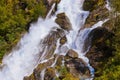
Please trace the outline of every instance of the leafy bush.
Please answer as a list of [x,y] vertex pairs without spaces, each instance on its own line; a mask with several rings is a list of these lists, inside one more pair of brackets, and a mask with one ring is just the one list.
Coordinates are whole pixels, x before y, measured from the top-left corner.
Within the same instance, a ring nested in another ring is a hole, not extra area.
[[45,17],[46,13],[46,8],[44,4],[43,5],[43,0],[38,1],[36,0],[0,0],[0,62],[1,60],[2,59],[4,54],[9,52],[13,46],[17,45],[16,44],[19,40],[22,34],[26,32],[28,28],[28,26],[27,26],[31,21],[35,21],[40,16]]

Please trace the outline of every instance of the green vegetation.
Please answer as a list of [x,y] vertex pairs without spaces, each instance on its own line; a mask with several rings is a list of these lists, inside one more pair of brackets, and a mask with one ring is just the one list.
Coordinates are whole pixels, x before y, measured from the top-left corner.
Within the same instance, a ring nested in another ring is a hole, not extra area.
[[70,73],[65,66],[61,66],[59,73],[60,73],[61,79],[55,79],[58,80],[79,80],[79,78],[78,78],[74,76],[72,76],[74,75]]
[[105,1],[103,0],[85,0],[84,4],[83,9],[88,11],[92,11],[99,7],[99,6],[103,6],[105,3]]
[[46,11],[46,8],[44,4],[43,5],[43,0],[0,0],[0,62],[4,54],[9,52],[13,46],[17,45],[16,44],[19,40],[22,34],[26,32],[28,28],[28,26],[31,21],[35,21],[40,16],[45,17],[47,9]]
[[[112,48],[116,50],[113,52],[113,56],[109,58],[107,62],[103,63],[105,62],[102,63],[103,67],[100,68],[102,69],[97,72],[101,73],[100,77],[95,78],[95,80],[119,80],[120,78],[120,15],[119,15],[113,20],[112,24],[114,25],[109,25],[113,27],[113,30],[112,31],[114,32],[114,36],[112,37],[111,38],[109,41],[107,41],[108,46],[112,47]],[[113,13],[111,14],[114,15],[118,12],[120,12],[120,0],[111,0],[111,5],[114,9]]]
[[[4,54],[9,52],[12,48],[12,47],[16,45],[22,35],[23,34],[27,31],[29,26],[28,26],[31,21],[36,21],[39,16],[45,17],[47,11],[45,6],[43,3],[44,0],[0,0],[0,63],[2,59]],[[106,45],[110,47],[115,50],[112,54],[114,56],[110,57],[107,61],[101,63],[102,65],[103,66],[99,69],[98,69],[97,73],[101,75],[95,78],[95,80],[119,80],[120,78],[120,16],[116,16],[118,17],[113,20],[112,25],[110,22],[109,27],[112,28],[112,32],[115,34],[110,39],[106,41]],[[60,73],[63,78],[63,80],[79,80],[72,75],[73,74],[68,73],[68,70],[64,67],[57,66],[58,69]],[[104,4],[103,1],[105,0],[101,0],[90,2],[90,0],[84,5],[86,5],[90,4],[88,3],[94,4],[89,6],[88,8],[85,6],[85,10],[90,10],[90,11],[94,10],[96,6],[100,6]],[[114,9],[114,11],[110,14],[114,15],[118,12],[120,12],[120,0],[110,0],[112,4],[111,5]],[[32,78],[34,78],[34,75],[31,75]],[[93,6],[95,3],[97,3],[97,5]],[[59,80],[59,77],[58,79],[55,80]]]

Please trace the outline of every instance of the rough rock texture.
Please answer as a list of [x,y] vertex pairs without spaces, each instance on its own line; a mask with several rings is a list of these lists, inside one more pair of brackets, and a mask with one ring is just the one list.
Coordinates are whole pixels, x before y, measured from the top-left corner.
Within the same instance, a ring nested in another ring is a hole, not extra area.
[[69,60],[67,58],[67,62],[66,60],[65,64],[69,72],[73,75],[80,78],[80,76],[87,75],[85,76],[90,77],[90,72],[87,66],[83,60],[79,58],[75,59],[73,58]]
[[89,33],[87,40],[86,38],[85,44],[86,46],[89,42],[91,45],[91,46],[100,42],[102,42],[108,38],[110,33],[106,28],[103,27],[99,27],[94,29]]
[[49,11],[50,10],[52,5],[55,3],[55,6],[53,10],[51,15],[54,14],[57,9],[57,7],[58,3],[62,0],[43,0],[45,7],[46,5],[47,11],[48,13]]
[[73,58],[78,58],[78,53],[71,49],[67,52],[66,56]]
[[96,9],[105,4],[106,3],[105,0],[85,0],[83,7],[84,10],[91,11],[91,12]]
[[67,42],[67,40],[66,36],[62,37],[60,40],[60,44],[63,45]]
[[70,30],[72,29],[71,24],[68,18],[65,14],[66,13],[61,13],[57,15],[57,19],[55,21],[59,26],[60,24],[60,27],[64,29],[69,31]]
[[45,72],[46,73],[44,79],[45,80],[54,80],[54,79],[56,75],[55,70],[54,68],[47,68]]
[[[49,60],[46,62],[42,63],[37,66],[37,68],[35,68],[33,74],[28,77],[25,77],[24,80],[41,80],[41,75],[40,75],[44,69],[46,69],[45,71],[44,80],[52,80],[54,79],[57,80],[54,78],[58,77],[58,80],[61,79],[59,80],[66,78],[67,75],[70,74],[74,76],[76,78],[80,78],[80,76],[85,76],[82,78],[86,78],[90,77],[90,72],[87,66],[83,60],[79,58],[73,59],[75,58],[65,58],[68,56],[57,55],[55,56],[54,57],[54,58]],[[56,65],[52,67],[51,66],[54,62],[57,57]],[[58,75],[58,76],[55,75],[59,74]]]
[[85,2],[83,8],[86,10],[90,11],[90,13],[88,17],[84,26],[83,25],[83,30],[84,28],[88,28],[90,27],[96,23],[102,20],[109,19],[107,18],[111,19],[109,20],[101,26],[92,30],[90,33],[88,38],[86,39],[85,43],[86,47],[89,43],[91,46],[89,50],[86,55],[86,57],[88,57],[90,61],[91,66],[95,69],[95,77],[97,77],[101,75],[101,73],[97,71],[101,71],[101,67],[103,67],[103,65],[101,64],[105,63],[103,64],[107,63],[108,59],[112,56],[113,56],[113,51],[115,51],[113,48],[107,45],[107,42],[111,40],[108,40],[114,35],[112,31],[111,31],[113,27],[109,26],[114,24],[112,24],[114,20],[115,19],[111,16],[110,18],[110,13],[105,6],[106,2],[106,0],[85,0]]
[[[107,30],[107,29],[103,27],[104,28],[101,27],[99,28],[97,28],[92,30],[88,39],[88,40],[91,39],[91,47],[86,56],[89,58],[90,62],[90,63],[94,68],[96,71],[102,67],[102,63],[104,62],[108,62],[107,61],[109,58],[110,57],[113,55],[112,52],[115,51],[114,49],[109,46],[107,46],[106,41],[111,38],[111,37],[113,34]],[[96,74],[95,76],[101,75],[97,73]],[[92,38],[89,37],[92,35]]]
[[[67,55],[63,56],[64,55],[58,55],[61,53],[54,54],[54,52],[56,48],[57,41],[60,39],[59,43],[60,43],[59,49],[60,47],[62,51],[62,52],[66,52],[63,49],[64,48],[65,50],[65,48],[65,47],[62,48],[62,47],[67,41],[67,39],[65,35],[65,31],[68,31],[72,29],[71,26],[70,22],[68,18],[65,14],[66,13],[60,13],[62,14],[58,14],[56,19],[56,23],[61,27],[60,29],[52,30],[50,34],[46,36],[44,40],[41,42],[43,46],[43,51],[39,54],[41,55],[38,55],[43,57],[40,57],[40,64],[34,69],[33,74],[32,73],[29,77],[25,77],[24,80],[41,80],[43,79],[41,74],[45,75],[44,76],[44,80],[51,80],[55,79],[56,80],[56,77],[59,80],[63,79],[67,79],[68,77],[66,76],[70,76],[70,79],[74,79],[75,78],[77,80],[82,76],[84,75],[85,77],[83,78],[87,78],[90,77],[89,69],[88,68],[86,64],[82,59],[78,58],[78,53],[73,50],[72,49],[68,50]],[[43,55],[42,54],[44,51],[45,55],[41,56]],[[67,49],[68,49],[70,48],[66,48],[66,50]],[[47,51],[44,50],[48,49],[47,50]],[[43,61],[44,60],[46,61]]]
[[[60,39],[59,44],[60,42],[60,47],[64,45],[67,41],[64,31],[68,31],[69,32],[72,28],[69,20],[65,14],[66,13],[62,13],[57,15],[57,19],[54,21],[62,28],[57,30],[56,32],[53,32],[47,36],[43,42],[45,43],[43,44],[50,47],[48,47],[48,51],[46,54],[46,58],[44,59],[49,59],[45,62],[41,63],[34,69],[33,74],[32,73],[29,77],[25,77],[24,80],[41,80],[41,75],[40,75],[43,70],[46,69],[45,71],[44,80],[76,80],[89,78],[91,76],[90,73],[89,69],[87,66],[87,65],[82,59],[78,58],[78,53],[71,49],[69,49],[66,55],[58,55],[61,53],[53,54],[56,47],[56,43],[58,39]],[[94,29],[89,33],[89,37],[86,39],[85,43],[86,47],[88,43],[92,45],[91,46],[89,50],[85,56],[89,58],[90,62],[90,64],[95,70],[96,71],[102,67],[101,63],[102,61],[106,61],[107,63],[107,59],[112,55],[112,51],[114,51],[114,50],[107,46],[105,42],[110,38],[112,34],[109,28],[108,23],[106,23],[102,26]],[[88,17],[84,26],[83,25],[83,29],[85,28],[89,28],[93,25],[99,21],[103,20],[109,17],[109,12],[105,7],[105,0],[85,0],[84,6],[83,8],[90,11],[90,15]],[[95,76],[99,76],[100,75],[99,73],[95,73]],[[52,55],[52,59],[51,57]]]
[[[85,2],[83,8],[88,11],[90,11],[90,13],[87,19],[86,18],[85,26],[84,24],[83,28],[89,28],[90,27],[99,21],[103,20],[108,18],[109,14],[109,12],[105,6],[105,0],[85,0]],[[91,6],[91,7],[90,8],[90,6]]]

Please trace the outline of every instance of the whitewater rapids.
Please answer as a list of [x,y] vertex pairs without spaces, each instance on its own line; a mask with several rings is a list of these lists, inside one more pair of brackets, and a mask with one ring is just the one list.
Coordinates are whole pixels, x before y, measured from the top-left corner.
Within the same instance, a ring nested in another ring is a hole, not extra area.
[[[55,3],[52,8],[49,14],[46,19],[39,18],[37,22],[36,23],[32,23],[29,30],[29,33],[27,33],[22,37],[20,41],[17,45],[17,47],[13,49],[9,55],[4,56],[3,61],[2,59],[2,63],[0,66],[2,66],[2,68],[0,70],[0,80],[24,80],[22,79],[26,76],[29,76],[33,71],[34,68],[38,65],[38,61],[40,57],[39,54],[43,50],[43,46],[42,46],[41,42],[50,32],[56,25],[56,28],[61,28],[55,23],[56,15],[63,12],[66,14],[70,21],[71,22],[72,30],[67,34],[66,35],[68,41],[65,45],[70,49],[73,49],[78,52],[80,58],[81,58],[87,63],[89,68],[90,68],[91,74],[94,75],[94,70],[89,64],[89,60],[84,56],[86,52],[86,51],[83,51],[84,42],[87,37],[89,32],[93,29],[103,24],[106,20],[98,23],[91,28],[85,29],[80,32],[78,31],[81,29],[85,22],[87,17],[88,17],[89,13],[89,11],[84,11],[82,8],[84,1],[85,0],[61,0],[61,1],[58,5],[58,9],[54,15],[50,17],[49,17],[52,11],[52,10],[55,6]],[[56,48],[55,53],[59,53],[60,50]],[[90,48],[88,46],[88,48],[87,50]],[[64,55],[67,53],[63,53]],[[56,45],[59,46],[59,45],[60,44]],[[81,36],[78,36],[79,35]]]

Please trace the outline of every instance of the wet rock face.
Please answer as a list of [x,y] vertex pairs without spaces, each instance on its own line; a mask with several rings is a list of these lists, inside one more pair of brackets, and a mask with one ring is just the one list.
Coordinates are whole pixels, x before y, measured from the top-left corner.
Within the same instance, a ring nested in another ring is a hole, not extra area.
[[[24,80],[41,80],[41,76],[40,75],[42,71],[42,70],[46,69],[45,71],[44,80],[60,80],[64,79],[69,80],[71,79],[66,79],[66,76],[71,77],[67,75],[69,74],[73,76],[75,76],[70,80],[76,79],[74,80],[79,80],[81,77],[82,75],[82,79],[89,78],[90,76],[90,72],[87,66],[87,65],[82,59],[78,58],[78,53],[73,50],[68,48],[68,51],[65,52],[68,53],[64,56],[62,55],[58,55],[61,53],[55,54],[53,54],[56,48],[56,44],[58,39],[60,39],[59,44],[60,42],[60,46],[62,46],[67,42],[67,40],[66,36],[64,32],[66,29],[66,31],[70,31],[72,28],[70,22],[68,18],[65,14],[66,13],[60,13],[62,14],[58,14],[56,19],[55,21],[60,27],[60,29],[55,30],[57,31],[50,32],[52,33],[48,35],[43,42],[45,46],[48,46],[46,54],[46,58],[44,58],[49,60],[47,62],[41,63],[35,68],[33,74],[32,73],[29,77],[25,77]],[[100,68],[102,66],[100,62],[105,60],[109,57],[108,54],[109,52],[109,55],[113,55],[111,54],[113,50],[109,48],[109,47],[104,44],[104,41],[108,38],[109,32],[105,27],[94,28],[89,34],[89,37],[86,39],[85,44],[87,46],[91,44],[91,48],[90,49],[87,53],[86,56],[89,58],[91,66],[95,68],[96,70]],[[108,16],[108,10],[105,8],[104,3],[105,5],[105,0],[85,0],[84,7],[85,10],[89,10],[90,12],[90,14],[87,19],[83,29],[85,28],[89,28],[90,27],[94,24],[101,20],[103,20],[107,18]],[[51,66],[54,62],[55,64],[51,69]],[[50,59],[48,59],[52,56],[54,58]],[[64,48],[63,46],[62,51],[63,51],[63,47]],[[56,59],[56,63],[55,61]]]
[[63,45],[67,42],[67,40],[66,36],[62,37],[60,40],[60,44]]
[[[115,51],[113,48],[107,45],[106,41],[109,40],[109,39],[112,35],[112,33],[108,31],[105,27],[99,27],[97,28],[96,28],[91,31],[87,40],[90,42],[91,40],[91,47],[89,51],[87,52],[86,57],[88,57],[90,62],[91,66],[95,68],[93,69],[97,70],[95,71],[100,70],[101,67],[103,67],[102,64],[108,62],[106,61],[110,58],[109,57],[113,56],[112,52]],[[95,76],[98,77],[96,76],[101,75],[96,73]]]
[[92,11],[93,10],[96,3],[96,0],[85,0],[84,3],[83,9],[87,11]]
[[90,76],[90,72],[87,66],[83,60],[79,58],[75,59],[71,59],[65,62],[65,64],[69,72],[73,75],[77,77],[79,77],[85,75],[89,77]]
[[71,58],[78,58],[78,53],[71,49],[67,52],[66,56],[70,57]]
[[103,62],[104,64],[107,63],[108,59],[112,56],[114,55],[112,54],[114,50],[115,51],[114,49],[106,45],[106,43],[102,42],[98,44],[96,44],[92,47],[91,48],[87,54],[86,55],[89,59],[89,61],[91,65],[95,70],[96,71],[95,74],[96,78],[97,77],[101,75],[99,71],[99,73],[97,73],[98,70],[101,71],[101,67],[103,67]]
[[54,80],[55,76],[56,78],[55,69],[53,68],[47,68],[45,72],[46,73],[44,79],[45,80]]
[[62,0],[46,0],[50,3],[48,4],[57,3],[58,3]]
[[[89,50],[86,55],[86,57],[88,57],[90,61],[91,67],[92,65],[93,69],[94,67],[96,72],[98,68],[99,70],[101,66],[102,67],[101,63],[107,61],[107,60],[112,54],[113,49],[112,49],[106,45],[105,41],[110,37],[111,33],[108,27],[110,27],[109,23],[108,25],[109,21],[106,26],[105,24],[104,26],[104,23],[102,27],[101,26],[92,30],[89,34],[88,37],[85,42],[85,46],[91,45],[90,49]],[[85,28],[89,28],[95,24],[96,23],[102,20],[104,20],[108,18],[109,18],[109,12],[106,8],[105,6],[106,2],[106,0],[85,0],[84,7],[83,5],[84,10],[90,11],[90,13],[87,19],[86,20],[83,30]]]
[[[55,3],[55,6],[52,12],[53,15],[55,12],[56,12],[58,3],[62,0],[42,0],[47,9],[47,12],[49,12],[49,11],[54,3]],[[39,3],[39,0],[38,1]]]
[[[44,49],[40,54],[39,56],[41,56],[45,50],[45,47],[46,48],[47,52],[46,50],[45,54],[44,59],[48,59],[53,56],[54,52],[56,48],[57,41],[58,39],[63,37],[65,34],[63,30],[61,29],[56,29],[56,31],[54,31],[54,30],[50,32],[50,34],[46,36],[44,40],[41,42],[43,45]],[[46,47],[45,46],[48,46]]]
[[90,72],[88,68],[86,63],[80,58],[78,58],[78,53],[71,49],[67,52],[67,53],[65,57],[65,65],[69,72],[73,75],[80,78],[80,76],[86,75],[84,76],[90,77]]
[[106,19],[109,17],[109,12],[107,8],[105,7],[106,1],[107,0],[85,0],[83,7],[84,10],[90,11],[90,13],[87,19],[86,18],[85,26],[84,24],[83,28],[88,28],[92,26],[99,21]]
[[89,41],[87,42],[91,43],[91,46],[97,43],[102,42],[108,38],[109,34],[108,30],[106,28],[102,27],[100,27],[93,29],[89,34],[87,40],[85,41]]
[[[40,53],[40,59],[39,63],[40,61],[39,65],[34,69],[33,75],[32,73],[29,77],[25,77],[24,80],[41,80],[43,79],[40,74],[44,72],[43,71],[45,68],[44,74],[45,78],[44,76],[44,80],[52,80],[56,78],[56,74],[55,71],[59,72],[58,73],[60,72],[58,68],[56,68],[56,66],[61,67],[63,65],[63,61],[62,63],[64,56],[58,55],[58,57],[55,53],[54,55],[54,52],[56,48],[57,41],[60,39],[60,44],[59,48],[60,47],[66,43],[67,41],[67,39],[65,35],[65,30],[69,31],[70,29],[71,31],[71,25],[68,18],[67,17],[64,13],[60,13],[62,14],[58,14],[57,17],[56,22],[59,26],[60,24],[61,29],[52,30],[49,35],[47,35],[41,43],[42,47],[43,47],[43,51],[41,52]],[[40,62],[44,60],[48,60],[46,62],[42,62],[42,63]],[[74,57],[78,56],[76,52],[75,56],[72,57]],[[50,67],[54,64],[56,65],[52,67],[52,68]],[[46,54],[42,56],[43,53]],[[42,58],[43,57],[45,58]]]
[[72,29],[71,24],[68,18],[65,14],[66,13],[61,13],[57,15],[57,19],[55,21],[61,28],[67,30],[68,31]]
[[[33,75],[32,73],[29,77],[25,77],[24,80],[42,80],[42,78],[40,74],[44,72],[42,72],[45,68],[44,75],[44,80],[57,80],[57,79],[59,80],[66,79],[66,78],[69,74],[70,79],[74,80],[72,79],[75,78],[75,80],[79,80],[79,79],[82,75],[84,79],[90,77],[90,72],[85,62],[81,59],[77,57],[78,55],[75,51],[71,50],[68,51],[71,52],[75,53],[75,56],[73,56],[69,55],[70,56],[72,57],[68,57],[68,56],[67,54],[66,56],[55,54],[53,59],[51,59],[45,62],[39,64],[34,70]],[[55,61],[56,59],[56,61],[55,65],[51,67],[51,66]]]
[[85,0],[83,5],[83,9],[87,11],[92,11],[99,7],[100,6],[104,5],[105,4],[105,0]]
[[[51,66],[54,61],[54,59],[51,59],[46,62],[40,64],[34,69],[33,74],[32,73],[29,77],[25,77],[24,80],[42,80],[41,77],[41,75],[40,75],[42,71],[48,67],[49,66]],[[48,69],[47,71],[49,72]],[[49,78],[48,80],[50,80]],[[49,74],[49,73],[48,72],[48,74]]]

